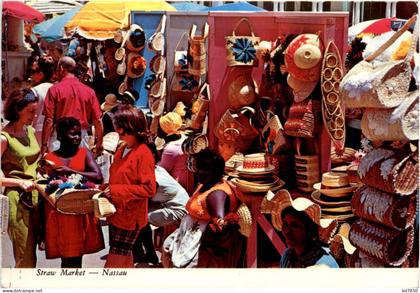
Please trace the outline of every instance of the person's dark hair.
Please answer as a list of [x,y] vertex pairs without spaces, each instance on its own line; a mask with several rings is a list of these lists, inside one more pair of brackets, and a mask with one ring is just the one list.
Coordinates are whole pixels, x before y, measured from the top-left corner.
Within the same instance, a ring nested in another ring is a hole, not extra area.
[[27,106],[32,103],[38,102],[39,98],[35,95],[33,91],[28,88],[24,88],[22,89],[16,90],[11,93],[7,99],[5,103],[4,110],[4,118],[10,122],[15,122],[19,120],[19,112],[23,110]]
[[294,216],[303,220],[307,234],[307,238],[305,238],[309,241],[314,240],[319,240],[318,229],[318,228],[317,224],[313,222],[311,218],[304,212],[302,211],[298,211],[291,206],[284,208],[281,214],[281,216],[282,222],[287,214],[288,215]]
[[58,119],[56,129],[57,135],[57,139],[60,140],[69,130],[75,126],[77,126],[81,127],[81,124],[79,120],[73,117],[62,117]]
[[197,170],[199,170],[205,168],[209,169],[210,168],[214,175],[216,179],[220,180],[224,177],[225,162],[222,156],[218,153],[209,149],[210,148],[206,148],[195,155],[196,165]]
[[38,70],[43,73],[44,76],[42,81],[45,82],[51,81],[52,76],[53,77],[56,66],[56,64],[54,60],[51,56],[42,56],[38,61]]
[[142,111],[131,105],[120,105],[117,112],[114,115],[113,119],[113,123],[114,129],[121,129],[127,134],[136,136],[139,143],[144,143],[148,144],[152,140],[148,130],[147,122],[144,114]]

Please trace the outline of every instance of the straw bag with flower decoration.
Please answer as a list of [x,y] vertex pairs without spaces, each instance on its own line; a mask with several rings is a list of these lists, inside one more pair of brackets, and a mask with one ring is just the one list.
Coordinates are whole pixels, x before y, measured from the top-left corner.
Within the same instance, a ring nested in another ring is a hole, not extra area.
[[246,112],[250,112],[255,115],[255,109],[248,107],[243,107],[236,113],[232,112],[228,109],[224,114],[220,120],[214,131],[216,136],[219,140],[219,148],[221,143],[232,147],[233,154],[235,151],[244,152],[251,146],[253,141],[258,135],[258,131],[253,125],[251,119],[245,115]]
[[208,84],[205,82],[196,95],[192,103],[192,105],[191,128],[196,129],[196,130],[201,128],[205,119],[207,112],[209,108],[210,100],[210,88]]
[[397,106],[404,100],[409,87],[412,72],[410,62],[414,52],[418,36],[416,28],[413,34],[412,43],[405,59],[401,60],[395,60],[379,63],[371,62],[385,50],[416,21],[417,16],[414,16],[407,21],[405,25],[386,42],[372,54],[354,66],[344,77],[340,84],[340,92],[348,108],[358,108],[362,107],[371,108],[393,108]]
[[193,75],[188,73],[180,72],[175,72],[172,78],[171,85],[171,90],[172,92],[183,93],[193,93],[197,92],[201,84],[201,81],[200,76]]
[[[257,48],[260,42],[260,38],[255,36],[251,24],[247,18],[241,18],[238,22],[232,32],[232,36],[226,36],[227,61],[229,67],[236,66],[258,66],[258,60],[256,54]],[[247,24],[251,35],[241,36],[237,36],[236,31],[241,23],[245,22]]]
[[290,108],[288,117],[284,126],[284,130],[287,135],[297,137],[314,137],[318,131],[320,127],[320,117],[321,105],[320,101],[308,98],[298,103],[294,102]]
[[190,30],[189,39],[188,57],[187,55],[188,62],[188,73],[193,75],[200,76],[206,74],[207,70],[207,58],[206,45],[205,43],[208,36],[209,30],[209,26],[207,22],[203,26],[203,35],[199,36],[195,34],[197,27],[194,23]]

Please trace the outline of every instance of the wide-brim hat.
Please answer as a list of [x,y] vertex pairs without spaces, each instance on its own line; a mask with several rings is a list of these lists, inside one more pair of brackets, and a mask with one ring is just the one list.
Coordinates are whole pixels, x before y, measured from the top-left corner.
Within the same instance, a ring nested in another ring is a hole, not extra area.
[[182,124],[182,117],[178,114],[174,112],[170,112],[164,115],[165,116],[160,117],[159,122],[160,127],[164,133],[165,132],[168,135],[175,134],[179,133],[179,129],[181,128]]
[[244,155],[243,164],[236,169],[239,173],[252,174],[265,173],[269,173],[275,171],[275,167],[269,163],[269,160],[265,153],[254,153],[252,154]]
[[350,193],[357,189],[358,185],[354,183],[350,183],[347,173],[337,172],[327,172],[322,174],[322,181],[314,184],[313,187],[315,190],[319,190],[323,194],[333,197],[341,197],[346,196]]
[[134,52],[132,52],[128,54],[127,59],[127,76],[131,78],[137,78],[141,77],[144,73],[146,69],[147,66],[145,58],[139,54]]
[[310,82],[318,81],[320,77],[323,52],[323,46],[319,36],[314,34],[301,34],[294,39],[288,46],[285,51],[285,63],[287,70],[293,77],[303,81]]
[[278,190],[284,186],[285,182],[277,177],[273,176],[273,180],[265,181],[251,181],[245,180],[238,178],[233,178],[232,181],[237,187],[241,191],[247,193],[265,193],[269,191],[270,190],[274,192]]
[[100,105],[102,111],[106,112],[117,106],[118,106],[119,103],[117,99],[116,95],[111,93],[112,94],[107,94],[105,97],[105,102]]
[[351,196],[347,197],[348,198],[340,197],[329,197],[325,195],[321,194],[322,193],[318,190],[314,190],[311,194],[311,198],[313,201],[321,206],[326,207],[334,207],[347,206],[351,205]]
[[127,40],[126,46],[130,51],[137,52],[141,51],[144,47],[146,42],[146,38],[145,33],[142,27],[136,24],[131,24],[129,32],[129,36]]
[[318,235],[320,240],[325,243],[329,243],[330,239],[337,229],[337,221],[334,219],[327,219],[321,218],[321,207],[317,204],[308,199],[303,197],[299,197],[293,200],[289,192],[285,189],[281,189],[276,193],[269,191],[266,196],[265,196],[261,205],[261,210],[266,211],[270,210],[272,218],[273,226],[280,231],[282,230],[282,222],[281,215],[283,210],[288,207],[293,207],[295,210],[303,212],[318,226]]
[[332,255],[338,260],[343,260],[345,256],[345,254],[351,255],[355,252],[356,248],[356,247],[351,244],[348,238],[349,238],[350,225],[347,223],[342,223],[337,233],[332,239],[330,245],[330,250]]
[[349,186],[345,187],[337,188],[322,188],[322,184],[323,183],[319,182],[313,185],[313,188],[318,191],[319,191],[323,194],[327,195],[331,197],[343,197],[347,196],[356,190],[359,186],[357,183],[349,183]]

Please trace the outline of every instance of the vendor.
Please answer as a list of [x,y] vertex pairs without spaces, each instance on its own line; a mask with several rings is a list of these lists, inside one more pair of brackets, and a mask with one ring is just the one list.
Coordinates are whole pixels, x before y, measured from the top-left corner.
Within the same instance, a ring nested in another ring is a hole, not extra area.
[[339,268],[338,264],[328,250],[321,245],[326,242],[335,230],[337,223],[333,220],[320,219],[320,206],[303,197],[292,200],[289,193],[285,190],[278,192],[280,209],[279,213],[280,219],[279,223],[281,231],[283,235],[288,248],[284,252],[279,263],[281,268],[304,268],[314,266],[322,266],[334,268]]

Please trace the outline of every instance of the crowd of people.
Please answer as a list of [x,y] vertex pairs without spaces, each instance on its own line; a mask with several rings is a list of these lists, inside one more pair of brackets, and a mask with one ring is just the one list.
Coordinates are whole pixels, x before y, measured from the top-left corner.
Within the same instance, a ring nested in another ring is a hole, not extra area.
[[[101,107],[94,90],[80,81],[76,76],[76,62],[69,56],[60,57],[56,65],[53,58],[44,56],[35,63],[31,75],[32,87],[15,90],[5,100],[4,117],[8,122],[1,130],[1,168],[4,175],[0,181],[10,201],[9,234],[12,243],[16,268],[36,268],[36,249],[45,250],[46,259],[61,258],[61,268],[82,268],[83,255],[98,252],[106,247],[100,221],[94,214],[70,215],[61,213],[38,193],[35,182],[39,177],[40,160],[49,162],[48,176],[65,176],[79,174],[102,190],[102,196],[107,198],[116,208],[116,212],[106,218],[109,231],[109,251],[106,258],[105,268],[129,268],[142,261],[155,264],[159,263],[152,237],[152,225],[156,227],[171,226],[175,227],[162,246],[162,262],[165,267],[212,267],[239,268],[245,266],[246,238],[240,233],[237,212],[240,201],[235,188],[224,179],[225,161],[221,155],[207,148],[194,156],[195,170],[194,174],[187,169],[187,158],[180,147],[187,136],[181,131],[182,119],[176,112],[170,112],[160,117],[158,135],[164,139],[164,146],[156,149],[155,136],[149,130],[145,114],[134,106],[138,93],[133,90],[127,90],[112,107]],[[285,229],[284,235],[289,249],[280,262],[282,267],[296,267],[315,264],[319,258],[328,259],[322,263],[336,265],[328,253],[319,246],[316,235],[317,223],[303,212],[291,211],[292,206],[281,214]],[[118,132],[119,142],[109,169],[109,182],[103,182],[103,175],[95,159],[103,153],[103,136],[110,132]],[[310,261],[299,261],[299,256],[311,255]],[[94,145],[87,140],[93,136]]]

